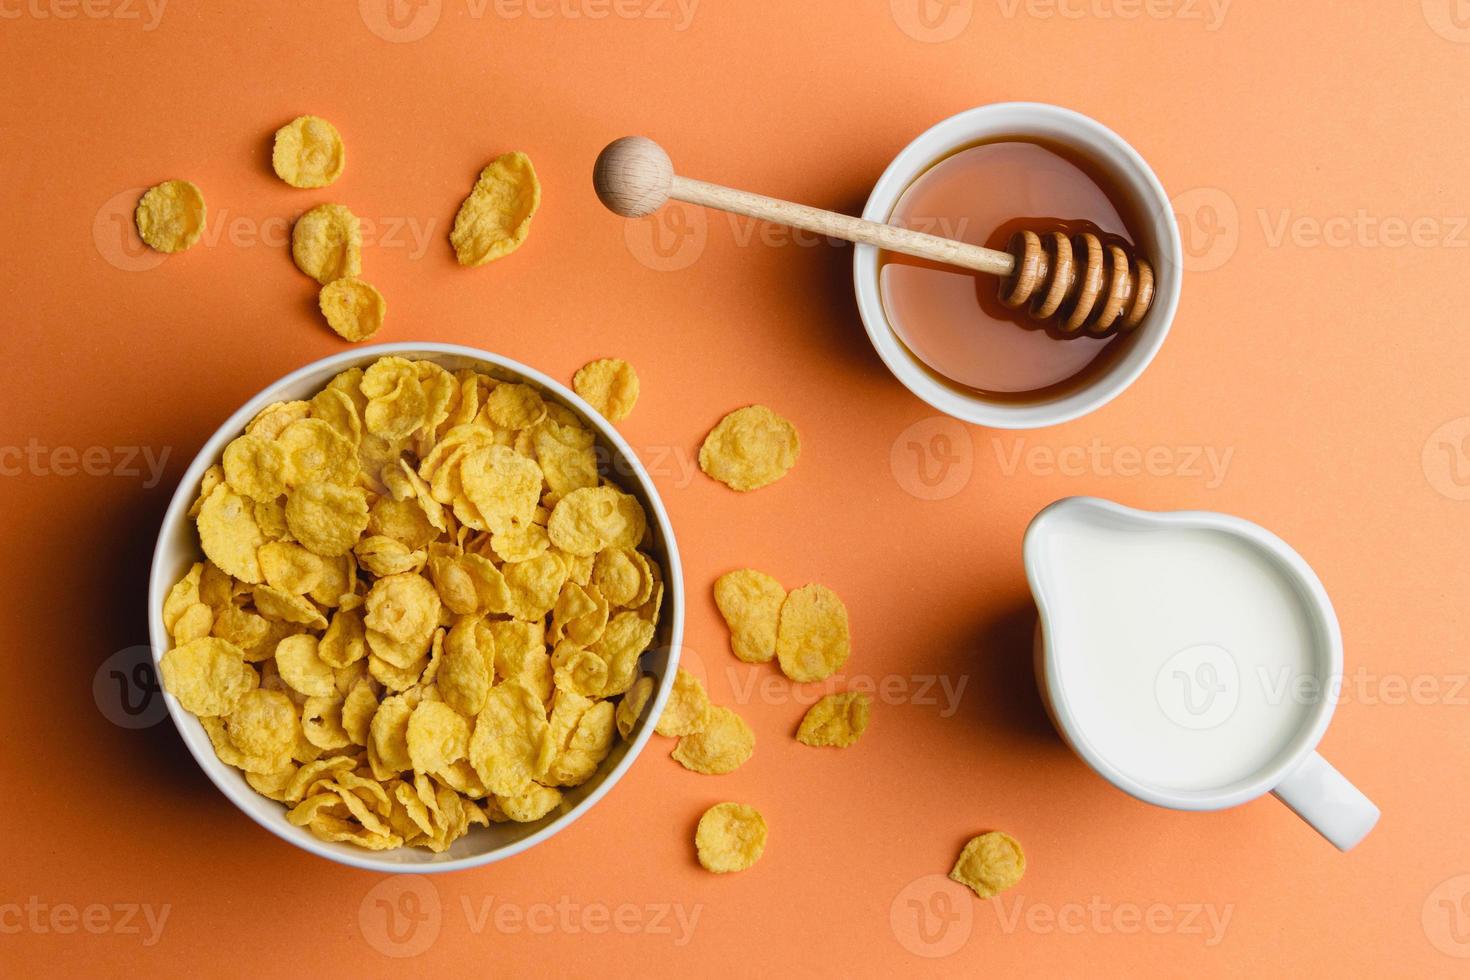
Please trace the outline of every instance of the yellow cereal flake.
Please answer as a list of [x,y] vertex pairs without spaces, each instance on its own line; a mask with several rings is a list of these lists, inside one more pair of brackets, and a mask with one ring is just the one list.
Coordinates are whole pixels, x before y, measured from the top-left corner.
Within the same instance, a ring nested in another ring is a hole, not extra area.
[[361,279],[351,277],[336,279],[323,286],[319,296],[319,307],[329,326],[339,335],[350,342],[360,342],[371,338],[381,328],[387,312],[387,303],[377,289]]
[[657,734],[668,737],[688,736],[703,731],[707,724],[710,713],[711,705],[708,695],[699,680],[681,668],[678,668],[671,694],[656,725]]
[[266,583],[271,586],[298,595],[306,595],[318,587],[323,578],[325,565],[324,560],[295,542],[273,541],[261,546],[257,551],[257,558]]
[[464,758],[468,749],[470,730],[468,721],[453,708],[441,701],[423,701],[415,709],[409,720],[406,738],[411,763],[414,771],[424,773],[437,772]]
[[754,865],[762,856],[767,839],[768,831],[765,820],[757,810],[747,805],[730,802],[724,802],[711,807],[699,819],[695,837],[696,849],[699,862],[705,869],[718,874],[742,871]]
[[362,239],[360,221],[348,208],[338,204],[329,203],[320,205],[304,213],[295,223],[292,234],[292,258],[299,270],[324,285],[343,278],[354,278],[360,275]]
[[232,643],[213,637],[203,637],[172,648],[160,659],[160,673],[165,689],[176,697],[184,708],[197,716],[208,717],[228,714],[256,681],[253,670],[246,665],[242,651]]
[[247,432],[226,445],[222,459],[225,482],[235,491],[258,502],[274,502],[285,490],[285,454],[283,448],[272,438]]
[[646,529],[646,515],[637,499],[610,486],[577,489],[563,497],[552,510],[547,526],[552,545],[574,556],[592,556],[607,548],[636,547],[641,543]]
[[746,492],[761,488],[783,477],[795,464],[800,454],[800,437],[792,424],[765,406],[753,405],[735,411],[724,417],[706,437],[699,454],[699,466],[708,475],[737,491]]
[[705,728],[698,733],[681,738],[671,756],[688,770],[704,774],[717,775],[732,772],[749,759],[754,749],[755,735],[747,723],[733,711],[722,706],[711,706]]
[[497,795],[496,800],[502,812],[509,820],[525,823],[543,819],[561,804],[562,795],[560,791],[552,787],[533,785],[521,793],[513,795]]
[[649,676],[642,676],[635,683],[618,705],[615,718],[617,730],[623,739],[630,740],[634,729],[646,706],[651,699],[655,686],[653,678]]
[[971,839],[964,848],[949,875],[951,879],[969,887],[982,899],[988,899],[1012,887],[1020,881],[1025,871],[1026,861],[1020,844],[1009,835],[1001,832],[988,832]]
[[307,189],[325,187],[334,182],[342,173],[345,162],[345,150],[340,134],[330,122],[315,116],[305,115],[292,120],[276,132],[273,146],[272,165],[278,177],[293,187]]
[[817,584],[810,584],[790,592],[781,608],[777,638],[777,660],[782,671],[789,679],[802,683],[822,680],[839,670],[847,661],[850,651],[850,641],[847,611],[841,600],[832,590]]
[[232,491],[226,484],[218,485],[201,507],[197,523],[202,548],[206,556],[224,572],[246,583],[260,583],[263,578],[257,554],[257,549],[266,543],[266,538],[256,521],[253,508],[247,498]]
[[503,257],[516,250],[528,235],[532,219],[540,203],[541,189],[529,157],[519,151],[500,156],[482,171],[474,187],[459,209],[450,238],[459,263],[464,266],[479,266]]
[[634,408],[640,392],[639,378],[632,366],[625,361],[617,359],[599,359],[589,363],[577,371],[573,379],[573,390],[609,421],[616,423],[626,418]]
[[319,657],[319,639],[311,634],[298,634],[281,639],[275,649],[275,663],[281,678],[291,688],[305,696],[330,698],[337,694],[334,669]]
[[255,689],[244,693],[226,719],[226,729],[230,742],[246,756],[261,759],[277,759],[283,765],[288,762],[300,731],[300,724],[296,709],[290,698],[280,691]]
[[848,747],[856,742],[866,729],[869,721],[871,700],[864,692],[844,692],[826,695],[808,710],[799,727],[797,739],[804,744],[814,746]]
[[555,749],[541,698],[518,678],[493,687],[477,719],[468,751],[471,762],[486,787],[498,796],[516,796],[528,790],[533,779],[545,773],[552,760]]
[[287,525],[292,535],[306,548],[319,556],[327,558],[341,556],[350,551],[367,524],[368,507],[362,490],[323,483],[308,483],[297,487],[288,494],[285,510]]
[[727,573],[715,581],[714,590],[716,604],[730,631],[732,651],[738,659],[750,663],[768,662],[775,656],[780,612],[787,592],[775,578],[753,569],[739,569]]
[[170,180],[150,188],[141,198],[135,210],[135,222],[140,236],[147,245],[159,252],[174,253],[187,249],[198,241],[206,225],[206,207],[201,190],[188,180]]

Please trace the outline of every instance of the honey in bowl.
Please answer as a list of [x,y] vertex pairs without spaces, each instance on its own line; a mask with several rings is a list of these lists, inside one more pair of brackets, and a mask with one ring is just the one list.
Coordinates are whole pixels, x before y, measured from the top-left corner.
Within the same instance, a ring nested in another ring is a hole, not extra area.
[[[999,301],[996,278],[885,251],[880,257],[879,285],[886,317],[903,344],[936,375],[995,400],[1011,402],[1046,401],[1075,391],[1105,371],[1128,345],[1130,334],[1064,336],[1059,330],[1041,328],[1021,310],[1009,310]],[[1065,147],[1023,136],[988,141],[958,150],[933,165],[905,190],[888,219],[892,224],[1006,251],[1013,233],[1022,229],[1092,234],[1136,252],[1138,222],[1097,165]]]

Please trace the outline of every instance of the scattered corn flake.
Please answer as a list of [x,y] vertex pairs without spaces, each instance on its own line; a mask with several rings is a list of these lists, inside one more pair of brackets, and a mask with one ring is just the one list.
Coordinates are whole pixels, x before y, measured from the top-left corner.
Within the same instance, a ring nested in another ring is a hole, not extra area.
[[787,592],[775,578],[753,569],[739,569],[725,574],[715,581],[714,594],[716,604],[731,633],[731,648],[737,658],[748,663],[768,662],[775,656],[780,613]]
[[800,683],[822,680],[839,670],[845,663],[850,653],[850,641],[847,611],[840,598],[831,590],[819,584],[810,584],[790,592],[781,608],[777,638],[777,659],[782,672],[789,678]]
[[315,116],[306,115],[295,118],[275,133],[272,157],[273,168],[278,177],[293,187],[307,189],[318,188],[330,185],[341,175],[345,162],[345,150],[340,134],[330,122]]
[[381,328],[387,312],[387,303],[376,288],[361,279],[350,277],[333,280],[322,287],[319,296],[319,307],[329,326],[339,335],[350,342],[356,343],[370,339]]
[[299,270],[324,285],[343,278],[354,278],[360,275],[362,238],[360,221],[347,207],[328,202],[305,212],[295,223],[292,234],[292,258]]
[[450,237],[458,262],[464,266],[479,266],[503,257],[516,250],[528,235],[532,219],[540,203],[541,189],[529,157],[519,151],[500,156],[481,171],[474,187],[459,209]]
[[811,746],[847,747],[855,743],[867,728],[870,715],[871,699],[863,692],[843,692],[826,695],[808,710],[800,724],[797,736],[798,741]]
[[761,488],[783,477],[796,463],[800,454],[800,437],[792,424],[765,406],[753,405],[732,412],[723,418],[707,436],[699,452],[699,466],[708,475],[737,491],[746,492]]
[[749,725],[735,712],[723,706],[711,706],[705,728],[698,733],[681,738],[671,756],[686,768],[698,773],[716,775],[732,772],[749,759],[754,750],[755,736]]
[[198,241],[205,227],[207,210],[200,188],[186,180],[168,180],[147,190],[142,196],[135,210],[135,222],[140,236],[147,245],[159,252],[174,253],[187,249]]
[[718,874],[742,871],[754,865],[762,856],[767,839],[768,831],[765,820],[757,810],[747,805],[730,802],[724,802],[711,807],[699,819],[695,837],[696,849],[699,862],[705,869]]
[[625,419],[632,411],[640,394],[640,383],[636,372],[630,364],[620,359],[600,359],[588,363],[576,372],[573,379],[573,390],[609,421],[616,423]]
[[949,875],[951,879],[969,887],[982,899],[991,898],[1018,883],[1025,872],[1026,860],[1020,844],[1009,835],[1001,832],[988,832],[975,837],[966,844]]
[[685,736],[704,731],[710,715],[711,704],[705,689],[698,679],[679,667],[668,701],[665,704],[656,727],[657,734],[667,737]]

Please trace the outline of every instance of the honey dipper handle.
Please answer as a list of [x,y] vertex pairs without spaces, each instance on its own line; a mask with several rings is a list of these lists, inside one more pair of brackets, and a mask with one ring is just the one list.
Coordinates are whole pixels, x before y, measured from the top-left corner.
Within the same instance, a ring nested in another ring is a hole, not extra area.
[[871,221],[676,175],[672,179],[668,196],[680,201],[746,216],[843,240],[876,246],[891,251],[999,276],[1009,276],[1015,268],[1015,259],[1011,254],[916,231]]

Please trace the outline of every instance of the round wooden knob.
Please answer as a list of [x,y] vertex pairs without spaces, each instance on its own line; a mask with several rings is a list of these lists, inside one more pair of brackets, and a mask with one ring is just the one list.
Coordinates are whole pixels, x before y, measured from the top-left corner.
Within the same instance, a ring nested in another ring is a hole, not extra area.
[[608,209],[624,217],[637,218],[649,215],[660,209],[669,198],[674,172],[670,158],[658,144],[644,137],[634,136],[621,138],[608,145],[600,154],[594,166],[593,182],[597,196]]

